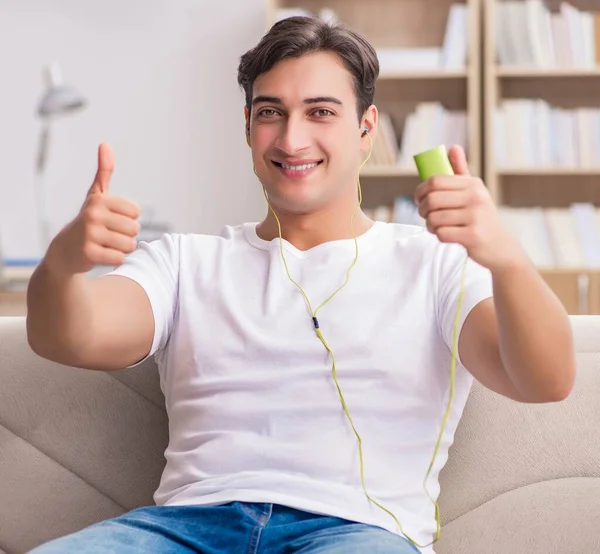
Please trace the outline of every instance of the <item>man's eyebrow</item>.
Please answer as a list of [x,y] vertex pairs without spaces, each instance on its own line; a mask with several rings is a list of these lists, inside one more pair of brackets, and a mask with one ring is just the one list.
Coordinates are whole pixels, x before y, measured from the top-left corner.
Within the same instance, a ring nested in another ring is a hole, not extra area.
[[[318,97],[307,98],[302,101],[306,104],[327,103],[332,103],[340,105],[343,105],[342,101],[334,97],[330,96],[320,96]],[[252,101],[252,105],[256,105],[262,103],[268,103],[280,105],[284,103],[281,98],[272,96],[261,95],[256,97]]]
[[281,105],[283,103],[281,99],[281,98],[278,97],[261,95],[256,97],[252,100],[252,105],[255,105],[261,103],[269,103]]
[[325,103],[332,103],[340,105],[343,105],[341,100],[338,99],[334,97],[328,96],[319,96],[321,97],[317,97],[304,99],[304,103],[306,104]]

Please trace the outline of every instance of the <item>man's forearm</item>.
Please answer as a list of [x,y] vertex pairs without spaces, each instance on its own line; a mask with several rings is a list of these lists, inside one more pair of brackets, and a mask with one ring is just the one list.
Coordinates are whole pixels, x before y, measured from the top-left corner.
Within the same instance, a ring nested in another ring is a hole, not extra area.
[[513,383],[525,398],[532,401],[555,401],[564,399],[571,391],[575,375],[575,365],[572,332],[569,319],[564,307],[529,261],[524,259],[510,267],[492,271],[495,307],[498,327],[500,354],[504,367]]

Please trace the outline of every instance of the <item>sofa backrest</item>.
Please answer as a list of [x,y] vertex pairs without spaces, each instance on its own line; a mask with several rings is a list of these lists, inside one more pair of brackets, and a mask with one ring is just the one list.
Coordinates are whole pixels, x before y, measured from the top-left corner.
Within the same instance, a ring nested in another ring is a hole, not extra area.
[[[168,442],[168,423],[156,368],[151,359],[133,368],[108,373],[69,368],[38,358],[27,346],[24,318],[0,318],[0,549],[12,554],[25,552],[38,544],[140,506],[151,504],[165,462],[163,454]],[[443,529],[435,550],[438,554],[510,554],[600,552],[600,317],[581,316],[572,318],[578,353],[578,376],[574,392],[565,402],[548,405],[525,405],[503,398],[475,383],[442,476],[440,501]]]

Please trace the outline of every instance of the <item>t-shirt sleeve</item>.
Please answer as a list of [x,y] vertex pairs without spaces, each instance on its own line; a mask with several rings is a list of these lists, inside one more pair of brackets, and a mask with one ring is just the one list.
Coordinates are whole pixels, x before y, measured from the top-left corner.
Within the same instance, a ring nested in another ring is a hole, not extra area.
[[[155,329],[152,345],[148,357],[165,347],[173,327],[174,315],[178,300],[179,264],[179,235],[169,234],[164,234],[161,238],[150,242],[140,241],[136,250],[127,256],[123,264],[111,271],[108,275],[118,275],[127,277],[138,283],[145,291],[149,299],[154,318]],[[144,360],[140,360],[136,365]]]
[[[466,249],[458,244],[439,243],[436,268],[437,278],[437,314],[438,322],[443,339],[451,351],[453,343],[453,333],[461,290],[461,285],[464,263],[467,258],[464,279],[464,294],[461,306],[456,337],[457,341],[464,323],[471,310],[480,302],[493,296],[493,289],[491,272],[471,259],[467,257]],[[462,364],[457,348],[457,360]]]

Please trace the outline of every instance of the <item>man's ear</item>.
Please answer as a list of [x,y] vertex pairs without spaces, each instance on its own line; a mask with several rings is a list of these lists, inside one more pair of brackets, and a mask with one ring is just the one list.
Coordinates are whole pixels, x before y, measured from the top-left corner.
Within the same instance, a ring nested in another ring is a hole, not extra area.
[[251,146],[250,135],[250,116],[249,111],[247,106],[244,107],[245,129],[246,137],[246,141],[249,147]]
[[362,119],[360,127],[361,135],[366,145],[367,150],[370,146],[369,141],[366,135],[363,131],[368,128],[368,134],[372,141],[376,140],[375,139],[377,134],[378,112],[376,105],[371,105],[365,112]]

